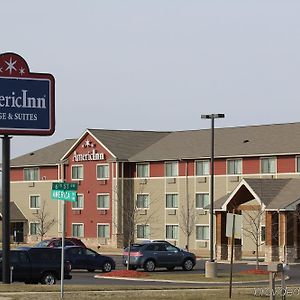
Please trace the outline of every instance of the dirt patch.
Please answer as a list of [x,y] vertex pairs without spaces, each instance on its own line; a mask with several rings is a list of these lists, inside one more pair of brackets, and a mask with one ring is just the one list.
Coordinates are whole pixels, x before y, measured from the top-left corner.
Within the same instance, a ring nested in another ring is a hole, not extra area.
[[250,270],[245,270],[240,272],[240,274],[256,275],[267,275],[270,273],[266,270],[258,269],[248,269]]
[[101,273],[100,275],[111,277],[121,277],[144,278],[148,276],[149,275],[144,272],[141,272],[133,270],[115,270],[108,273]]

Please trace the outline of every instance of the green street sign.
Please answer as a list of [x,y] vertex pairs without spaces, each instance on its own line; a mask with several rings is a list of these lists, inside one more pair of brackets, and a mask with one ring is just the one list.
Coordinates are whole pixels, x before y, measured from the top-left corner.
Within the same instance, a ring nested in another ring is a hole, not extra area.
[[76,191],[64,190],[51,190],[51,198],[54,200],[63,200],[72,202],[76,202],[77,198],[77,194]]
[[78,183],[74,183],[60,182],[54,182],[56,183],[52,183],[52,190],[64,190],[62,191],[68,190],[77,191],[78,189]]

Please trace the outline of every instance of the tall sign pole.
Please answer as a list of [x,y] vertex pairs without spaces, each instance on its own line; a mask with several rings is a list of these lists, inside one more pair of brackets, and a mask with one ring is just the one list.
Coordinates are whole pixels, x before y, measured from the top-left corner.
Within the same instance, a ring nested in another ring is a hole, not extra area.
[[2,235],[2,279],[3,283],[10,283],[10,226],[10,135],[31,135],[48,136],[53,134],[55,130],[55,82],[54,78],[51,74],[39,73],[31,73],[25,60],[19,54],[9,52],[0,54],[0,135],[2,135]]
[[10,283],[10,259],[9,255],[10,249],[10,180],[9,176],[10,164],[10,138],[8,135],[4,135],[2,145],[2,188],[2,217],[3,215],[2,222],[2,252],[3,250],[2,259],[2,277],[3,283]]

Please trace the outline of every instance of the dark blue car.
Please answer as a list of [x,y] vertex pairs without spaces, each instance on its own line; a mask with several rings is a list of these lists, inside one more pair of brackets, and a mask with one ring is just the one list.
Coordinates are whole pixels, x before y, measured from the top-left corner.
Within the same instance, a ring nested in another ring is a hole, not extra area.
[[71,269],[85,269],[91,272],[97,270],[101,270],[104,272],[109,272],[115,268],[115,261],[111,257],[102,255],[91,249],[85,247],[75,246],[69,246],[65,248],[65,260],[68,260],[71,264]]

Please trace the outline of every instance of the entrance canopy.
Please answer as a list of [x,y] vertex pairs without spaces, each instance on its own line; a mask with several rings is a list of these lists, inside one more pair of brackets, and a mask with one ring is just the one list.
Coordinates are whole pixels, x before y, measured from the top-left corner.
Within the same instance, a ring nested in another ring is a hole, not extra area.
[[235,190],[216,201],[214,206],[216,211],[232,211],[248,201],[256,200],[267,211],[293,211],[297,210],[297,207],[300,202],[300,179],[288,178],[290,179],[279,179],[243,178]]

